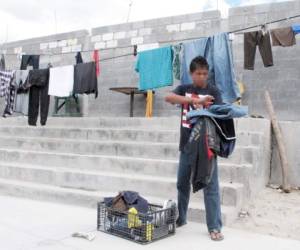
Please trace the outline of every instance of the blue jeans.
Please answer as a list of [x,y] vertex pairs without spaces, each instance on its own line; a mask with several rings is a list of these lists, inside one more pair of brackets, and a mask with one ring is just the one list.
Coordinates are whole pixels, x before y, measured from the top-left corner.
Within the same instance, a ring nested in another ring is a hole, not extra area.
[[[204,199],[206,214],[206,221],[209,232],[213,230],[221,230],[222,226],[221,207],[220,202],[220,198],[218,176],[217,159],[216,159],[214,168],[211,180],[207,187],[203,188],[204,195]],[[188,155],[181,151],[180,156],[177,180],[178,200],[178,208],[179,214],[178,221],[181,223],[185,223],[187,219],[187,214],[190,195],[191,185],[190,179],[191,175],[191,168],[188,162]]]
[[202,38],[194,41],[183,43],[183,55],[181,59],[181,84],[192,84],[189,67],[192,60],[193,59],[198,56],[202,56],[205,57],[209,65],[209,72],[208,83],[217,86],[221,93],[223,102],[228,103],[232,103],[241,97],[239,89],[237,84],[234,70],[232,50],[228,35],[227,33],[220,33],[210,37],[206,38]]

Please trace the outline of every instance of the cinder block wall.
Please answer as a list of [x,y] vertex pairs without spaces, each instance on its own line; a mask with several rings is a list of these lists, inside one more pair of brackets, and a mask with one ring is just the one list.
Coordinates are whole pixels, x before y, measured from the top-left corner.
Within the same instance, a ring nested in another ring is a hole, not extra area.
[[[122,24],[95,28],[90,33],[84,30],[9,43],[3,46],[3,50],[7,53],[17,53],[21,52],[38,54],[51,52],[56,53],[69,53],[55,56],[41,56],[41,62],[42,66],[50,62],[55,66],[75,63],[75,51],[99,49],[101,59],[132,53],[134,44],[145,47],[156,44],[160,46],[177,43],[185,39],[190,39],[213,35],[214,33],[229,31],[289,16],[300,14],[300,1],[286,2],[244,7],[232,8],[228,19],[221,19],[219,11],[211,11]],[[256,62],[254,71],[243,71],[243,34],[237,34],[232,44],[237,78],[245,84],[247,90],[242,102],[249,106],[251,113],[265,114],[263,93],[266,88],[270,90],[276,111],[281,120],[299,120],[300,116],[298,109],[300,102],[298,92],[300,88],[299,82],[300,50],[300,45],[286,48],[278,47],[273,47],[274,67],[263,68],[260,55],[257,50]],[[109,90],[110,87],[133,86],[138,86],[138,76],[134,71],[134,65],[136,60],[135,56],[127,56],[101,62],[101,75],[99,79],[99,96],[96,100],[93,95],[82,98],[84,116],[128,116],[129,110],[129,97]],[[154,111],[154,116],[163,116],[178,115],[179,109],[163,102],[164,95],[173,87],[168,88],[158,89],[155,94]],[[143,116],[145,108],[145,96],[136,96],[134,110],[134,116]],[[6,55],[6,62],[11,69],[19,68],[20,60],[17,56]],[[300,20],[294,19],[268,26],[271,28],[287,26]],[[85,61],[91,60],[92,52],[84,52],[83,57]],[[51,111],[55,102],[51,101]],[[3,98],[1,102],[3,108]]]

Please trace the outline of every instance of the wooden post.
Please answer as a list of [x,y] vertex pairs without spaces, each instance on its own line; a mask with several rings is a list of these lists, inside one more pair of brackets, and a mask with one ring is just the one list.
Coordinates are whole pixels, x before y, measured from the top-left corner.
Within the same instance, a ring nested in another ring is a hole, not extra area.
[[284,192],[288,193],[290,192],[290,188],[288,182],[288,163],[286,151],[281,131],[277,119],[272,103],[270,96],[268,91],[265,91],[265,99],[267,107],[268,112],[271,120],[271,124],[275,135],[276,140],[278,145],[282,171],[282,188]]

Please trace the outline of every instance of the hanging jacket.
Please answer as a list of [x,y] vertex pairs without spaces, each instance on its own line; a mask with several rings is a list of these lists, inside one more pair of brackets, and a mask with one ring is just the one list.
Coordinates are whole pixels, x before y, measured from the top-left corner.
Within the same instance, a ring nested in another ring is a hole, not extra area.
[[193,125],[189,140],[185,147],[185,151],[189,156],[192,172],[191,181],[192,179],[193,193],[207,186],[210,181],[213,171],[214,162],[216,159],[216,155],[226,158],[231,155],[234,149],[236,140],[234,124],[233,118],[240,117],[247,115],[247,109],[248,108],[229,104],[223,105],[211,105],[208,109],[194,110],[188,112],[187,117]]
[[202,116],[198,119],[197,123],[193,126],[189,140],[184,149],[185,153],[187,153],[189,157],[189,161],[191,166],[191,180],[194,193],[203,188],[207,186],[210,181],[213,172],[214,162],[216,159],[216,154],[218,154],[220,150],[220,137],[217,132],[215,125],[210,118]]

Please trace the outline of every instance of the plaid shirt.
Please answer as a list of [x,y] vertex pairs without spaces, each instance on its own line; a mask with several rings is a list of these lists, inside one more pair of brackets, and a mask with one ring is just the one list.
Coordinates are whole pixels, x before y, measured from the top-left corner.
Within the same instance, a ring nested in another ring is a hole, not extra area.
[[16,91],[16,87],[14,83],[15,75],[15,71],[0,71],[0,97],[5,97],[5,106],[4,114],[12,114],[13,110],[14,103]]

